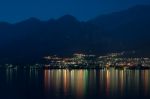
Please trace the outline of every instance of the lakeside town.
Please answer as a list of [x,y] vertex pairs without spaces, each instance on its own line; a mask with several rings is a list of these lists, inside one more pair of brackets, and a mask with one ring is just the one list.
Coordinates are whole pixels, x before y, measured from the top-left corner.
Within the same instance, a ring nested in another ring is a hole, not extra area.
[[124,57],[125,52],[120,52],[122,53],[111,53],[104,56],[98,56],[91,54],[76,53],[72,55],[72,57],[65,58],[63,57],[55,56],[57,55],[51,56],[47,56],[43,57],[44,63],[45,64],[40,64],[28,65],[22,66],[10,64],[0,65],[0,68],[11,69],[45,69],[107,69],[111,68],[120,69],[132,69],[130,70],[139,69],[150,69],[150,58],[143,57],[137,58],[128,57]]

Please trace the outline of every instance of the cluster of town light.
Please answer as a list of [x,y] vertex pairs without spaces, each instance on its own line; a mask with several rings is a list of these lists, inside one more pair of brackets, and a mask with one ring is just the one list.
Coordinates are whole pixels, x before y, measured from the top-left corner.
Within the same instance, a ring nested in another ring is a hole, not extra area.
[[124,54],[124,52],[120,53],[114,53],[108,54],[104,56],[99,56],[99,57],[95,55],[81,54],[82,53],[78,54],[79,53],[73,54],[73,57],[67,58],[62,58],[55,56],[48,56],[44,57],[45,61],[46,59],[48,63],[47,63],[46,67],[52,67],[50,66],[54,67],[67,68],[71,67],[86,68],[104,68],[115,67],[119,67],[123,68],[139,66],[139,65],[143,67],[149,67],[150,65],[150,59],[148,58],[130,58],[122,57]]

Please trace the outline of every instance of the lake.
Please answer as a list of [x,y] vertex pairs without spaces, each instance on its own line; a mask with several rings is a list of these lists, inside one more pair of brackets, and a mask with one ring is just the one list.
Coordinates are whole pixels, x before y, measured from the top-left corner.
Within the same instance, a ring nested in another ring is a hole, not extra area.
[[8,69],[6,70],[0,70],[0,99],[61,99],[89,99],[93,98],[99,99],[97,98],[104,99],[117,99],[115,98],[121,99],[126,98],[147,99],[145,98],[150,99],[150,70],[117,70],[113,69],[103,70],[93,70],[95,69],[89,70],[64,70],[59,69],[57,70],[40,70],[36,69],[28,70],[18,70]]

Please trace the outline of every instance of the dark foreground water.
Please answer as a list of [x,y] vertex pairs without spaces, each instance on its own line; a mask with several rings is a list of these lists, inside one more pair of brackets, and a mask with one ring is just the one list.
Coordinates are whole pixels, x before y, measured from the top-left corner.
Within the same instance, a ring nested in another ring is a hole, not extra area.
[[0,99],[95,99],[93,98],[100,99],[104,99],[108,98],[113,99],[119,98],[118,99],[124,98],[125,99],[129,98],[142,99],[150,99],[150,70],[116,70],[113,69],[109,70],[0,70]]

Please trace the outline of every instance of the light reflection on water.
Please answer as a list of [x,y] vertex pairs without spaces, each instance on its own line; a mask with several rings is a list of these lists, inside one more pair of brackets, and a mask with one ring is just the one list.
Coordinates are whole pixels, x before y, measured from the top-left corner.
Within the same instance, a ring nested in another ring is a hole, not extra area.
[[89,98],[98,98],[96,97],[103,98],[127,98],[134,97],[139,99],[140,98],[146,97],[150,98],[150,70],[117,70],[113,69],[105,70],[69,70],[66,69],[62,70],[21,70],[23,71],[12,70],[0,71],[0,93],[4,94],[0,94],[0,98],[4,95],[12,97],[16,97],[13,99],[19,99],[19,97],[25,97],[21,99],[34,99],[32,98],[40,99],[44,99],[57,98],[70,99],[74,98],[78,99]]
[[137,70],[134,71],[130,70],[117,70],[113,69],[111,70],[66,70],[45,70],[44,73],[44,78],[45,90],[47,93],[48,95],[49,90],[54,90],[57,94],[70,95],[75,96],[78,98],[82,98],[88,96],[95,96],[110,97],[116,95],[116,97],[122,97],[130,95],[137,96],[137,97],[141,95],[146,96],[148,96],[150,93],[150,81],[149,77],[150,75],[150,71],[148,70],[141,70],[143,71]]

